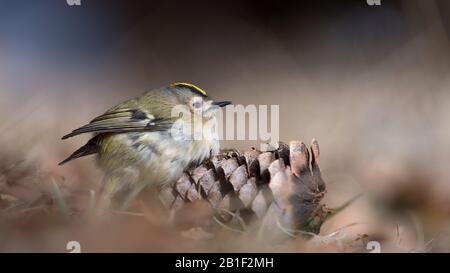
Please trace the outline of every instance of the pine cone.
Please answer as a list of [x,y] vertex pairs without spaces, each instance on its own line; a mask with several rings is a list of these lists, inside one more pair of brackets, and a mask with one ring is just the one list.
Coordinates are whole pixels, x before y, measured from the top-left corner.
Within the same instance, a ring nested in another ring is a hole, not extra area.
[[277,148],[268,145],[264,152],[254,149],[242,153],[238,151],[224,151],[208,160],[198,167],[189,169],[177,182],[173,188],[163,189],[160,193],[160,198],[165,206],[175,210],[181,208],[183,204],[200,200],[206,200],[217,211],[216,220],[222,224],[232,223],[238,220],[247,224],[257,221],[259,227],[273,234],[277,230],[289,234],[294,234],[299,232],[318,233],[327,213],[325,206],[319,203],[325,194],[325,184],[321,176],[319,165],[319,147],[317,141],[312,140],[310,153],[304,143],[292,140],[288,145],[280,142]]

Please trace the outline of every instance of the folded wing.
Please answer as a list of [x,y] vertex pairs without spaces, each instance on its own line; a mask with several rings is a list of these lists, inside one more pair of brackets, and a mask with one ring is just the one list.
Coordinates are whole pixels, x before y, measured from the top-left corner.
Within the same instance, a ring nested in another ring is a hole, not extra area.
[[160,131],[169,129],[173,122],[171,119],[155,118],[155,117],[140,110],[134,109],[122,109],[108,112],[96,118],[86,125],[81,127],[62,137],[63,140],[84,133],[121,133],[128,132],[151,131]]
[[80,134],[89,133],[97,134],[92,138],[83,146],[78,149],[67,158],[58,164],[62,165],[74,159],[92,154],[98,153],[99,149],[98,145],[98,141],[101,134],[108,133],[144,132],[159,131],[169,130],[173,123],[172,119],[155,118],[155,117],[140,110],[134,109],[119,109],[110,111],[96,118],[86,125],[81,127],[62,137],[63,140]]

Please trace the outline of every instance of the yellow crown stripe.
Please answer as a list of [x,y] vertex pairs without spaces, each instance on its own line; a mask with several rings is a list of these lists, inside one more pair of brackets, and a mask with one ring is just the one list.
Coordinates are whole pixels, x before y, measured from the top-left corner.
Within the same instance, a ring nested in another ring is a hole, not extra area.
[[189,87],[194,89],[205,96],[207,96],[207,92],[193,84],[181,82],[177,82],[172,84],[169,86],[180,87]]

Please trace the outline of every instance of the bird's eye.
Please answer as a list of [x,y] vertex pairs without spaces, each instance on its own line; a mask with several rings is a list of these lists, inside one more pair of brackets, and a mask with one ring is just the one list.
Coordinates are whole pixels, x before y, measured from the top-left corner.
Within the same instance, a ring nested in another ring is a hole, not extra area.
[[192,106],[194,107],[192,108],[197,108],[195,109],[201,108],[202,105],[201,102],[197,101],[198,102],[193,102]]

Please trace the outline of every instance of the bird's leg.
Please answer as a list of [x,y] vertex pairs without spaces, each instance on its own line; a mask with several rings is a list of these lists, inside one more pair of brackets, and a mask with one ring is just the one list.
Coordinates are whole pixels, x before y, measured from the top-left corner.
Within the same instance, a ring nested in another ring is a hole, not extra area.
[[130,191],[131,192],[127,193],[125,198],[119,208],[122,212],[123,211],[127,209],[131,201],[135,199],[138,194],[148,185],[144,183],[140,183],[139,185],[135,185]]
[[118,182],[118,178],[113,176],[107,175],[105,175],[102,180],[102,183],[98,201],[95,210],[96,210],[96,214],[103,214],[110,208],[111,204],[111,200],[114,194],[115,189],[117,188]]

